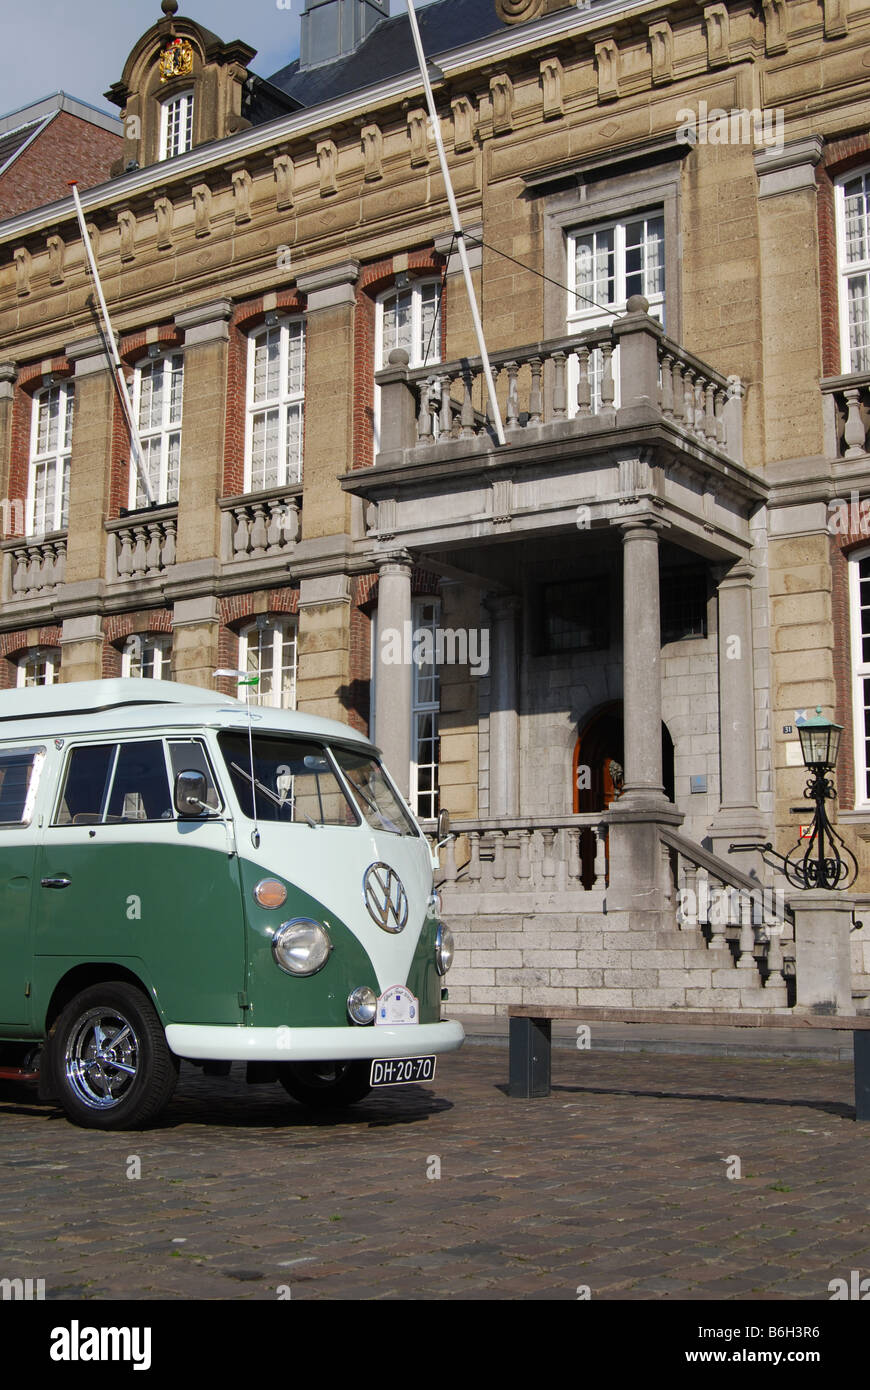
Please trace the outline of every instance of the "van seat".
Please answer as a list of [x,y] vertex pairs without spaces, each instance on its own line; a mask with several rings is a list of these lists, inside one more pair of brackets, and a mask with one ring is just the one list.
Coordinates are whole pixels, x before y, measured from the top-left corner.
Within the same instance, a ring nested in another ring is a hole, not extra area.
[[72,823],[74,826],[98,824],[101,823],[101,817],[99,813],[80,813],[73,816]]

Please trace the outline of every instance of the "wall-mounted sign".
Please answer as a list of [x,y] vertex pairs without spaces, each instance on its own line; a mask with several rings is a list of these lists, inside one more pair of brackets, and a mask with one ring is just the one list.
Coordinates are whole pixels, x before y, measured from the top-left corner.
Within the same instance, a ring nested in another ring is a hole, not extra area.
[[189,75],[193,69],[193,49],[191,44],[187,39],[175,38],[161,51],[159,62],[160,79],[162,83],[172,78]]

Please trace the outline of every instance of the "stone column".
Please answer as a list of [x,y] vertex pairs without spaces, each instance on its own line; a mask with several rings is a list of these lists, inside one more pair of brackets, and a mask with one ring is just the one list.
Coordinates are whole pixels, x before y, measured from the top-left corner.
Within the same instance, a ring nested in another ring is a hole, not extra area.
[[492,597],[487,603],[492,619],[492,646],[490,675],[489,758],[490,817],[498,818],[516,817],[519,811],[519,720],[517,618],[521,605],[520,599],[513,595]]
[[623,554],[623,694],[624,716],[624,791],[619,803],[623,807],[669,806],[663,788],[661,736],[662,713],[660,661],[659,532],[666,523],[648,514],[640,513],[618,524],[622,532]]
[[819,1014],[854,1014],[851,983],[850,934],[855,901],[842,893],[829,890],[809,890],[795,894],[789,901],[795,915],[795,933],[796,1005],[798,1009]]
[[412,680],[412,649],[411,556],[404,550],[387,555],[379,564],[376,649],[374,658],[375,676],[375,737],[390,772],[404,796],[408,798],[410,786]]
[[635,930],[650,929],[658,919],[648,915],[661,913],[666,907],[664,865],[659,835],[661,825],[678,825],[684,818],[666,798],[663,787],[661,738],[662,716],[660,664],[659,533],[668,523],[644,510],[614,522],[621,530],[623,550],[623,666],[624,792],[602,818],[609,827],[610,883],[607,895],[608,909],[626,909],[638,915],[632,919]]
[[173,621],[172,676],[179,682],[199,686],[214,691],[215,687],[214,672],[219,666],[220,609],[217,597],[207,595],[197,598],[185,599],[179,598],[174,602]]
[[[720,805],[711,830],[714,851],[725,858],[729,858],[728,847],[732,840],[758,839],[764,832],[757,800],[755,698],[753,674],[752,603],[752,566],[745,562],[733,566],[720,580],[718,586],[718,658],[720,757]],[[731,856],[732,862],[745,869],[758,868],[754,858],[742,859]]]
[[[14,385],[17,375],[15,363],[0,360],[0,488],[3,498],[7,499],[7,508],[3,518],[3,534],[7,536],[13,531],[14,523],[12,511],[9,481],[10,472],[11,430],[14,393]],[[24,518],[17,518],[20,525]]]

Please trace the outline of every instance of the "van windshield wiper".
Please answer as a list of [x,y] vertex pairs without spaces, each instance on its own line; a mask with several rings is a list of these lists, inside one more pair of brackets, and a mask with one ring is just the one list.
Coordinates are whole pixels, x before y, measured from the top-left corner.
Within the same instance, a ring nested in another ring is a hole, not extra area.
[[[238,773],[248,781],[253,782],[257,789],[261,791],[276,805],[280,808],[287,806],[287,801],[283,800],[272,792],[270,788],[257,779],[252,779],[250,773],[234,762],[230,765],[232,770]],[[312,828],[317,828],[317,823],[302,810],[301,814]]]

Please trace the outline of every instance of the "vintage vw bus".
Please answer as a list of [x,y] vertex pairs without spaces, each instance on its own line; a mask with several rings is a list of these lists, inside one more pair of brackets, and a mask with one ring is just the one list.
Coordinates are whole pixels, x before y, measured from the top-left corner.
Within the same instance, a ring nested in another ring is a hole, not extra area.
[[232,1061],[246,1061],[249,1081],[279,1080],[293,1097],[310,1105],[347,1104],[376,1087],[433,1079],[436,1055],[462,1045],[462,1027],[441,1019],[442,982],[452,956],[451,935],[439,919],[430,847],[367,739],[346,726],[312,716],[256,707],[201,689],[164,681],[108,680],[0,693],[0,1077],[39,1075],[41,1095],[59,1099],[70,1120],[103,1129],[138,1127],[152,1121],[172,1095],[181,1058],[203,1065],[206,1074],[226,1074]]

